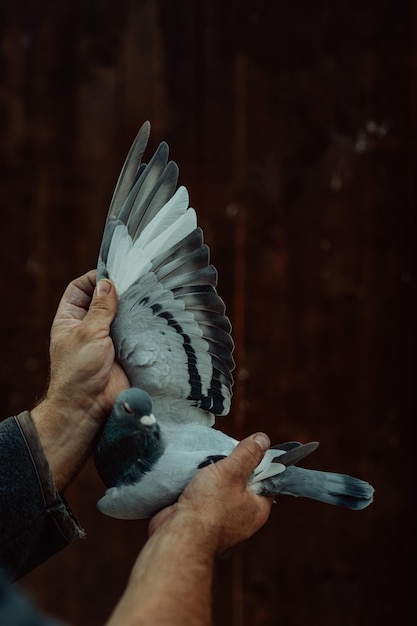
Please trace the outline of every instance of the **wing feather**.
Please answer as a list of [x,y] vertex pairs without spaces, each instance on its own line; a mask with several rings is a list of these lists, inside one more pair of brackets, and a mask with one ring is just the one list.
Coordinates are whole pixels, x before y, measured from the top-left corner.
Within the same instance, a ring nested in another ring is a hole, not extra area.
[[129,192],[137,174],[141,167],[141,160],[145,151],[150,135],[150,124],[147,120],[140,129],[130,149],[116,185],[110,205],[108,216],[113,215],[117,217]]
[[161,266],[181,256],[184,256],[197,249],[203,244],[203,233],[200,227],[197,227],[179,242],[165,250],[164,250],[153,259],[153,267],[155,271]]
[[217,270],[209,262],[209,248],[203,241],[203,232],[197,225],[197,214],[189,205],[188,190],[181,185],[177,190],[178,166],[172,161],[168,161],[169,148],[163,141],[147,165],[141,162],[149,135],[149,124],[144,124],[131,148],[115,189],[105,226],[98,265],[100,275],[108,276],[115,282],[119,297],[119,309],[111,330],[117,357],[127,373],[132,385],[142,387],[153,397],[155,413],[160,406],[163,413],[157,417],[168,422],[194,421],[212,424],[214,415],[226,415],[230,407],[234,362],[230,320],[226,317],[224,301],[216,294]]

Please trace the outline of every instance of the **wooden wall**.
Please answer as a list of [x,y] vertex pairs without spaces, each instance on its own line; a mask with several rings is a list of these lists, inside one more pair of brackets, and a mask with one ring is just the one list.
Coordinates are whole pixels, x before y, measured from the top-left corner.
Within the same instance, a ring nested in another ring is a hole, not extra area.
[[[376,485],[375,505],[358,513],[282,496],[263,530],[218,565],[215,587],[215,623],[220,626],[379,625],[409,623],[415,607],[415,590],[411,583],[415,567],[415,434],[416,291],[417,12],[412,0],[317,1],[209,0],[89,0],[2,0],[0,7],[1,54],[0,58],[1,340],[3,358],[0,373],[2,417],[29,407],[43,391],[47,375],[47,344],[49,328],[60,297],[68,281],[94,266],[109,199],[128,147],[143,120],[152,120],[152,147],[165,138],[181,170],[180,181],[187,185],[220,274],[219,288],[234,322],[237,365],[233,416],[221,422],[221,427],[237,437],[263,428],[274,441],[319,439],[322,444],[308,465],[352,473]],[[80,626],[102,625],[123,588],[133,560],[146,538],[146,523],[108,520],[94,509],[103,488],[89,464],[66,495],[87,532],[87,539],[74,544],[21,582],[45,611]]]

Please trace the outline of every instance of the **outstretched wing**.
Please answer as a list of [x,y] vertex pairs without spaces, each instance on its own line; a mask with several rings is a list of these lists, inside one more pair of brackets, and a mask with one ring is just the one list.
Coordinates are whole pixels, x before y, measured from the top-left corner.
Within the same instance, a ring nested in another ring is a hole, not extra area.
[[203,242],[203,232],[197,225],[196,213],[189,205],[188,192],[184,186],[177,189],[178,167],[173,161],[168,162],[168,145],[162,142],[147,166],[141,162],[151,127],[146,121],[135,139],[117,183],[105,225],[98,266],[99,276],[107,276],[115,282],[119,297],[119,310],[112,326],[112,335],[118,359],[128,375],[132,385],[145,389],[153,397],[155,414],[158,405],[165,408],[158,418],[163,421],[202,421],[212,423],[212,415],[226,415],[230,408],[233,367],[231,325],[225,314],[225,305],[216,292],[217,271],[209,262],[209,249]]

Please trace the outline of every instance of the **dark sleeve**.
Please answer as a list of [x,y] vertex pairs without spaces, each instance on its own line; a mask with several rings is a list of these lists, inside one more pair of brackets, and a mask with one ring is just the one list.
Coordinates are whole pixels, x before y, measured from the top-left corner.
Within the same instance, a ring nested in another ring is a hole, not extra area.
[[62,495],[58,493],[40,442],[29,412],[25,412],[16,417],[12,417],[0,422],[0,564],[11,579],[19,578],[69,544],[74,538],[83,537],[84,533]]

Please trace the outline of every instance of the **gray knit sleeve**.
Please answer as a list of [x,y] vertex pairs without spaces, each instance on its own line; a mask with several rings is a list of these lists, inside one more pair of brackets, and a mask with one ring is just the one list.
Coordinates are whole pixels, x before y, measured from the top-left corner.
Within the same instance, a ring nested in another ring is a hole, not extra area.
[[62,495],[57,492],[54,482],[37,433],[29,412],[24,412],[16,417],[12,417],[0,422],[0,564],[13,580],[25,574],[70,543],[74,538],[83,537],[84,533],[75,517]]

